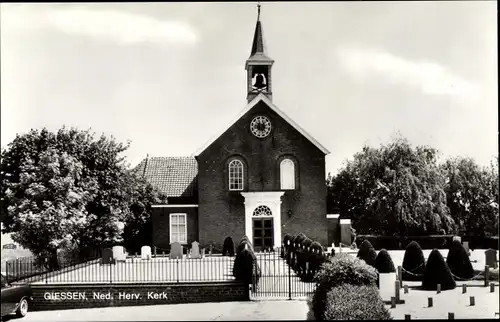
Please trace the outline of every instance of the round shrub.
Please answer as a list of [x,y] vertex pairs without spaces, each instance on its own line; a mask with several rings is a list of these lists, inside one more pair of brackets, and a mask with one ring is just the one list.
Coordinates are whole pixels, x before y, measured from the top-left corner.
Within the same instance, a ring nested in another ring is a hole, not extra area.
[[228,237],[225,238],[223,245],[222,255],[225,256],[229,255],[230,256],[234,256],[235,250],[234,242],[233,242],[232,238],[228,236]]
[[359,250],[357,254],[357,258],[364,260],[368,265],[373,266],[375,265],[375,261],[377,256],[377,254],[371,243],[367,240],[364,240],[360,246]]
[[474,275],[474,270],[466,250],[463,246],[462,243],[455,239],[451,244],[447,257],[446,262],[452,274],[461,279],[471,279]]
[[396,271],[394,264],[390,255],[386,249],[382,249],[378,254],[375,261],[375,268],[378,272],[379,273],[392,273]]
[[412,241],[406,248],[403,260],[402,267],[403,268],[402,273],[403,280],[410,281],[421,281],[425,270],[425,258],[421,247],[416,241]]
[[301,244],[304,239],[307,238],[304,233],[300,233],[294,238],[293,243],[294,248],[298,248]]
[[252,254],[254,251],[252,245],[248,239],[242,239],[236,249],[236,253],[238,253],[242,251],[245,247],[245,245],[247,249],[251,250]]
[[438,249],[434,249],[430,254],[425,269],[422,284],[422,289],[427,290],[437,290],[437,284],[441,284],[441,290],[447,290],[453,289],[457,286],[453,278],[450,270],[443,257]]
[[316,285],[312,300],[312,305],[313,311],[317,319],[324,319],[323,313],[326,307],[326,300],[328,291],[334,287],[344,284],[376,286],[377,276],[376,270],[372,267],[368,265],[362,260],[347,254],[338,254],[337,256],[328,259],[322,266],[314,278]]
[[322,245],[317,242],[313,242],[310,247],[310,260],[309,271],[306,277],[305,276],[305,281],[312,281],[314,276],[318,271],[323,263],[325,262],[327,258],[323,251]]
[[328,292],[326,309],[324,313],[325,320],[392,320],[391,314],[384,304],[377,288],[370,286],[345,284],[333,288]]

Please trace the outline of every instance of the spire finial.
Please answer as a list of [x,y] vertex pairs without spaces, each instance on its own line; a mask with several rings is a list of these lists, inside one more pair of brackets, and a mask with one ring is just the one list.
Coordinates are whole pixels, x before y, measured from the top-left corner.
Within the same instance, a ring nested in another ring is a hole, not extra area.
[[261,8],[260,1],[258,1],[258,5],[257,6],[258,10],[258,14],[257,19],[259,22],[260,18],[260,10]]

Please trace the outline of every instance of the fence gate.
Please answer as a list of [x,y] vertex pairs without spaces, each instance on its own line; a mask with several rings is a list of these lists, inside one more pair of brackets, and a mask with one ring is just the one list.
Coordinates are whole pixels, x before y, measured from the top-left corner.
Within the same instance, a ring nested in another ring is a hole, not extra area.
[[261,271],[261,275],[256,287],[252,284],[251,293],[251,298],[256,300],[269,299],[306,299],[309,294],[314,290],[314,282],[305,282],[300,279],[291,267],[287,264],[285,259],[281,257],[281,248],[278,248],[273,251],[256,253],[257,261]]

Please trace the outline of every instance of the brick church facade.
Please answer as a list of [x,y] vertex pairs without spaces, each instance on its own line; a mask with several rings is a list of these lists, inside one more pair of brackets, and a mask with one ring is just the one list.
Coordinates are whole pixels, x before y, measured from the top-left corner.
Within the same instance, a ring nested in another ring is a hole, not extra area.
[[272,68],[274,61],[266,55],[261,22],[258,16],[250,56],[244,65],[247,72],[247,105],[229,126],[214,140],[209,142],[191,157],[154,157],[143,160],[136,168],[150,183],[168,196],[168,204],[153,206],[152,221],[152,245],[161,248],[168,248],[171,243],[177,241],[184,245],[196,241],[203,245],[211,244],[220,247],[228,235],[237,243],[244,235],[248,236],[256,249],[279,247],[285,233],[296,234],[302,232],[323,245],[327,245],[327,231],[325,169],[325,156],[330,152],[272,103]]

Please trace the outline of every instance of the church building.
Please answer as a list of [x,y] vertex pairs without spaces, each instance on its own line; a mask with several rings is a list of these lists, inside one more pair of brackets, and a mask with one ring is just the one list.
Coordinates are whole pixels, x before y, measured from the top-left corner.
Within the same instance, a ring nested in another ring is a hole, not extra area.
[[295,235],[301,232],[323,245],[327,244],[326,188],[325,157],[330,152],[273,103],[273,89],[272,68],[275,61],[266,54],[259,6],[259,11],[250,55],[245,64],[247,76],[247,104],[235,118],[233,123],[191,157],[147,157],[135,169],[153,185],[168,196],[168,203],[153,206],[152,221],[152,246],[167,249],[172,242],[187,244],[197,240],[201,245],[212,245],[221,248],[225,238],[229,236],[237,243],[246,234],[256,250],[280,246],[285,233]]

